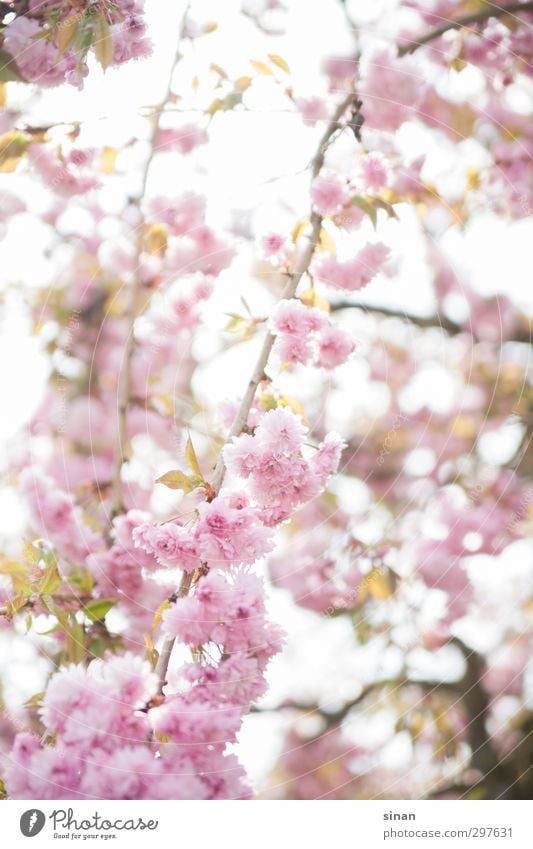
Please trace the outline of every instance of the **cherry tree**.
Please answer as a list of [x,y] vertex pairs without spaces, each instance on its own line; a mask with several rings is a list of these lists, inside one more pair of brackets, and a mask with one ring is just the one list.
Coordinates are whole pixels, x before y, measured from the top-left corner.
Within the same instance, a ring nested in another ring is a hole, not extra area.
[[[527,301],[503,282],[498,292],[482,291],[464,258],[466,240],[487,215],[498,233],[527,223],[533,198],[531,84],[533,3],[394,0],[386,19],[348,1],[323,0],[318,13],[346,37],[346,52],[317,56],[298,38],[299,0],[231,2],[212,19],[201,0],[169,10],[136,0],[2,2],[0,97],[0,223],[8,249],[33,253],[41,282],[6,279],[6,298],[22,303],[46,376],[27,425],[10,443],[9,484],[27,511],[23,534],[7,534],[0,566],[0,618],[4,639],[26,640],[46,669],[43,689],[2,713],[0,760],[4,794],[12,799],[248,799],[256,793],[278,798],[528,797],[531,787],[531,547],[526,538],[532,515],[530,326]],[[289,689],[280,700],[267,687],[298,653],[298,629],[276,622],[277,598],[332,644],[341,636],[344,653],[335,666],[344,683],[331,688],[317,666],[308,699]],[[159,102],[129,107],[129,126],[120,134],[98,118],[52,118],[62,97],[75,111],[92,80],[115,81],[128,101],[127,74],[151,64],[162,92]],[[270,145],[290,148],[291,173],[267,176],[268,201],[224,210],[216,179],[231,140],[259,172]],[[241,733],[278,717],[278,760],[257,789],[239,759]],[[245,135],[270,109],[275,130],[253,150]],[[407,278],[412,307],[394,306],[394,292]],[[175,38],[168,59],[160,53],[161,22]]]

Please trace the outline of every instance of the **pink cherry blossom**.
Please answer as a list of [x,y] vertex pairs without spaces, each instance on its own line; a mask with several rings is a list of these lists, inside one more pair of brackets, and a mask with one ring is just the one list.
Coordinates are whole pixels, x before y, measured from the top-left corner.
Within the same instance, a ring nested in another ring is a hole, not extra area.
[[390,180],[390,170],[384,156],[378,152],[372,152],[363,157],[361,164],[363,181],[366,189],[372,191],[378,191],[386,187]]
[[342,209],[349,199],[349,195],[347,187],[344,181],[335,174],[323,174],[314,179],[311,189],[311,196],[315,210],[320,214],[324,216],[338,214]]
[[331,256],[318,260],[315,269],[317,275],[322,282],[331,287],[351,291],[360,290],[370,283],[380,270],[388,257],[390,251],[383,243],[369,243],[359,251],[353,259],[342,262]]
[[205,130],[193,124],[185,124],[178,128],[163,128],[159,130],[156,141],[157,149],[164,150],[176,150],[185,155],[196,149],[197,147],[206,143],[208,139]]
[[321,368],[331,369],[345,362],[348,357],[355,349],[355,344],[349,333],[338,327],[331,325],[322,330],[318,338],[318,354],[316,360],[316,364]]

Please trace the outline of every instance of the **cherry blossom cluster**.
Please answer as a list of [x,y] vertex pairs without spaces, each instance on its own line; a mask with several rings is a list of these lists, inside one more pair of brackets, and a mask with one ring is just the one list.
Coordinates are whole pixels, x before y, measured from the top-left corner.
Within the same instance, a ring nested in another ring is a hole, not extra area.
[[355,342],[343,328],[332,322],[328,315],[322,310],[307,307],[298,299],[280,301],[271,315],[270,321],[277,338],[275,351],[283,363],[298,363],[306,365],[311,362],[317,367],[329,370],[343,364],[355,349]]
[[44,87],[56,86],[62,83],[80,86],[88,72],[87,57],[91,50],[104,69],[112,65],[119,65],[132,59],[144,58],[151,53],[151,44],[146,34],[146,24],[143,17],[144,5],[143,0],[105,0],[97,5],[93,2],[67,3],[56,0],[31,0],[25,13],[16,15],[7,25],[2,35],[2,47],[16,63],[17,71],[11,76]]
[[[243,783],[243,771],[232,754],[224,754],[224,740],[234,737],[239,715],[235,708],[213,710],[212,692],[206,684],[199,684],[187,693],[168,701],[164,708],[152,705],[157,695],[157,677],[151,672],[149,664],[134,654],[128,653],[93,662],[88,666],[70,666],[56,673],[50,680],[39,711],[42,722],[55,739],[55,745],[43,745],[39,737],[25,732],[17,735],[12,755],[12,765],[6,776],[6,785],[11,798],[28,799],[81,799],[85,798],[120,799],[193,799],[246,798],[249,792]],[[157,738],[172,728],[175,745],[163,744]]]
[[[371,715],[385,700],[390,733],[410,737],[412,779],[379,766],[379,745],[371,752],[349,736],[351,671],[346,678],[346,705],[327,711],[322,698],[289,728],[278,764],[275,796],[351,798],[378,794],[389,784],[408,796],[430,791],[433,778],[479,764],[468,736],[476,721],[461,704],[463,679],[446,696],[405,680],[415,654],[456,648],[461,625],[500,627],[471,676],[469,647],[460,650],[471,690],[489,701],[485,734],[496,751],[511,751],[530,721],[524,696],[532,637],[518,579],[502,592],[505,621],[475,583],[477,561],[494,563],[527,532],[532,500],[527,483],[531,385],[524,318],[507,293],[484,298],[438,247],[442,231],[463,228],[479,209],[514,218],[528,217],[533,197],[533,133],[517,91],[531,60],[530,8],[510,17],[479,8],[479,20],[410,46],[433,27],[473,12],[467,1],[398,2],[398,25],[387,48],[364,19],[360,55],[327,55],[321,63],[322,79],[309,87],[275,51],[251,63],[258,75],[236,77],[214,63],[205,78],[217,77],[209,106],[196,74],[145,120],[146,135],[118,150],[86,146],[78,124],[58,142],[15,108],[2,109],[0,159],[3,179],[38,180],[48,200],[38,225],[47,233],[53,277],[32,295],[36,341],[50,363],[50,378],[13,465],[31,526],[2,563],[0,602],[2,628],[27,629],[55,662],[44,692],[30,700],[25,729],[1,716],[0,749],[6,792],[12,798],[247,799],[253,791],[232,749],[249,709],[267,690],[268,662],[281,651],[285,635],[268,615],[268,588],[257,574],[262,568],[314,622],[352,641],[354,653],[402,656],[402,671],[390,689],[372,676],[378,697],[354,696]],[[221,125],[232,109],[254,109],[263,86],[284,103],[318,144],[306,206],[284,204],[295,220],[261,238],[253,226],[214,229],[208,200],[196,190],[207,172],[195,167],[214,115]],[[104,69],[150,53],[142,2],[33,2],[6,11],[1,37],[5,80],[81,86],[94,57]],[[297,279],[294,296],[281,296],[264,320],[250,318],[250,336],[264,334],[274,353],[249,382],[255,393],[248,406],[229,402],[216,409],[202,383],[210,350],[223,357],[234,345],[203,327],[203,316],[236,295],[232,261],[256,247],[262,264],[246,295],[251,304],[261,283],[270,302]],[[420,272],[434,296],[435,316],[383,316],[379,306],[349,310],[328,296],[359,291],[394,266],[386,237],[407,215],[416,220],[425,250]],[[268,38],[290,19],[280,0],[243,0],[243,18]],[[186,155],[191,186],[151,194],[148,172],[155,157],[169,171]],[[1,189],[0,229],[9,235],[30,213],[16,193]],[[519,435],[513,460],[489,462],[483,441],[510,429]],[[301,372],[288,365],[312,366],[319,375],[302,408],[292,392]],[[131,190],[130,150],[140,157],[151,147],[138,194]],[[468,66],[476,67],[477,94],[469,96],[454,84]],[[448,153],[454,178],[448,182],[435,166],[435,147]],[[188,40],[211,31],[214,26],[187,20],[182,31]],[[154,482],[168,464],[181,465],[167,491]],[[448,389],[450,404],[423,388],[436,376]],[[356,4],[343,4],[355,31],[358,27]],[[338,484],[326,491],[346,445]],[[175,116],[189,107],[198,120]],[[113,212],[105,202],[115,188]]]
[[308,502],[322,491],[331,475],[338,467],[343,446],[342,440],[336,434],[331,434],[315,449],[310,457],[305,457],[302,450],[305,437],[305,429],[301,421],[290,410],[281,408],[267,412],[253,434],[244,434],[235,438],[224,450],[224,457],[228,470],[237,477],[246,481],[255,502],[259,507],[263,523],[270,527],[286,520],[296,508]]
[[94,550],[103,546],[102,536],[85,523],[82,511],[71,495],[58,487],[54,480],[37,467],[24,469],[20,477],[20,490],[29,509],[33,527],[40,530],[66,561],[80,565]]

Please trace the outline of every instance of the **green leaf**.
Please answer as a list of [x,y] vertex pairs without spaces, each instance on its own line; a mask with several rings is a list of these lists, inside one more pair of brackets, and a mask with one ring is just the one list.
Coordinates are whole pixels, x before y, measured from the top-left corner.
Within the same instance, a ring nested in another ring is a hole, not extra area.
[[69,657],[74,663],[78,663],[83,660],[85,653],[85,632],[83,627],[76,619],[74,614],[71,614],[71,623],[70,632],[67,636],[67,644]]
[[111,599],[101,599],[88,603],[83,609],[83,611],[90,620],[94,622],[103,620],[109,611],[116,603],[116,601]]
[[38,593],[42,595],[51,596],[55,593],[61,584],[61,577],[58,571],[57,564],[54,560],[47,568],[43,577],[39,583],[37,589]]
[[369,217],[372,222],[374,228],[376,228],[377,220],[377,211],[365,198],[358,196],[354,196],[351,200],[352,205],[356,206],[364,211]]
[[3,82],[15,81],[20,82],[27,82],[20,73],[15,61],[12,56],[2,49],[0,49],[0,81]]
[[42,553],[39,548],[28,542],[25,545],[23,549],[23,555],[26,561],[34,565],[38,563],[42,557]]
[[102,657],[104,653],[105,649],[105,644],[100,638],[96,638],[90,641],[89,648],[89,653],[91,657]]
[[92,575],[86,570],[80,568],[70,571],[68,578],[68,583],[81,593],[90,593],[94,586],[95,581]]

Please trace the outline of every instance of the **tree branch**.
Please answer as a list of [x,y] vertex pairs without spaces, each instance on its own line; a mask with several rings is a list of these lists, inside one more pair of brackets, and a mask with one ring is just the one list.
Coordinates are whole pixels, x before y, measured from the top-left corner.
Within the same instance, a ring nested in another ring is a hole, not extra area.
[[[235,436],[240,435],[246,423],[257,388],[262,379],[276,336],[269,331],[265,339],[236,416],[226,440],[226,444]],[[282,299],[294,297],[299,283],[309,267],[319,240],[322,224],[322,217],[313,210],[310,220],[311,229],[306,246],[296,263],[282,294]],[[311,163],[311,179],[317,176],[323,165],[326,151],[343,115],[355,99],[355,92],[350,92],[338,106],[320,141],[315,155]],[[176,639],[166,638],[156,668],[161,693],[166,682],[168,666]],[[221,449],[216,466],[212,482],[213,493],[217,495],[222,485],[225,473],[225,465]],[[193,582],[200,574],[203,567],[193,573],[184,574],[176,599],[187,595]]]
[[142,277],[140,269],[145,227],[145,221],[141,211],[141,204],[146,192],[149,173],[156,151],[156,140],[165,106],[172,98],[172,82],[175,69],[181,58],[179,46],[185,35],[189,6],[188,2],[182,16],[178,37],[178,43],[174,60],[171,66],[165,93],[154,114],[150,142],[150,151],[144,166],[140,191],[133,201],[133,205],[139,210],[139,218],[134,265],[134,279],[130,288],[128,302],[123,316],[127,325],[127,333],[123,356],[122,367],[119,373],[117,390],[118,412],[116,443],[112,476],[111,499],[111,519],[124,510],[122,470],[125,461],[124,450],[127,440],[127,414],[130,401],[131,383],[131,366],[135,345],[134,330],[136,320],[139,314],[139,301],[142,290]]
[[459,638],[455,637],[450,642],[458,647],[462,654],[466,665],[466,671],[461,683],[461,700],[468,716],[467,737],[472,752],[471,765],[483,775],[491,772],[498,764],[498,754],[494,749],[489,735],[486,726],[490,705],[490,700],[481,683],[486,667],[484,658],[465,644]]
[[398,52],[399,57],[412,53],[422,46],[440,37],[450,30],[458,29],[486,22],[489,18],[499,18],[509,14],[513,15],[520,12],[529,12],[533,11],[533,2],[515,2],[506,6],[502,6],[486,2],[482,10],[462,16],[456,19],[451,19],[423,35],[399,47]]
[[390,687],[396,690],[405,686],[419,686],[430,695],[436,692],[449,692],[458,688],[459,682],[454,681],[448,682],[420,680],[405,678],[387,679],[374,682],[364,687],[357,697],[346,702],[342,707],[335,711],[329,711],[316,704],[293,701],[288,701],[271,708],[252,707],[252,713],[276,712],[286,709],[293,709],[307,714],[315,713],[321,716],[325,721],[328,727],[338,725],[346,718],[353,708],[359,705],[370,695],[381,688]]
[[[266,336],[255,367],[253,371],[242,399],[241,404],[226,441],[230,442],[232,438],[241,434],[246,423],[257,388],[262,379],[275,339],[275,334],[269,331]],[[308,243],[296,262],[294,270],[289,274],[289,279],[281,296],[282,300],[294,298],[299,282],[308,270],[319,240],[323,219],[317,212],[312,211],[310,219],[311,231],[308,237]],[[343,115],[356,98],[355,92],[350,92],[338,106],[320,141],[315,155],[311,163],[311,179],[315,178],[319,173],[323,165],[326,151]],[[218,493],[222,485],[225,473],[225,465],[222,451],[217,462],[212,482],[214,490]]]
[[[155,671],[158,678],[158,692],[161,694],[166,683],[167,673],[171,655],[175,640],[169,638],[164,641],[163,646],[156,665]],[[195,572],[183,572],[180,586],[174,598],[174,600],[187,596],[193,581]]]
[[[390,307],[355,301],[342,300],[331,304],[331,312],[349,309],[357,309],[386,318],[397,318],[422,329],[431,328],[441,329],[452,336],[461,333],[472,333],[471,328],[459,324],[446,317],[439,314],[428,316],[421,316],[402,310]],[[533,344],[533,329],[525,317],[522,325],[518,325],[509,340],[502,339],[501,341],[509,341]]]
[[455,335],[463,331],[463,327],[442,315],[421,316],[398,309],[390,307],[355,301],[345,300],[331,303],[331,312],[338,311],[354,308],[386,318],[396,318],[401,319],[415,326],[422,328],[441,328],[451,335]]

